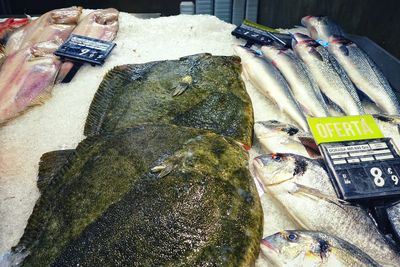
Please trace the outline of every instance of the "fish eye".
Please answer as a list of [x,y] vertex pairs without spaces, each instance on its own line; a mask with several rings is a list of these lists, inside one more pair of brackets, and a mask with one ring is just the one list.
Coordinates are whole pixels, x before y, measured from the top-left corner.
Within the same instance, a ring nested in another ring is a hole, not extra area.
[[272,160],[273,159],[276,161],[281,161],[282,157],[278,154],[273,154],[272,156]]
[[289,241],[296,241],[298,237],[297,234],[292,233],[287,236],[287,237]]

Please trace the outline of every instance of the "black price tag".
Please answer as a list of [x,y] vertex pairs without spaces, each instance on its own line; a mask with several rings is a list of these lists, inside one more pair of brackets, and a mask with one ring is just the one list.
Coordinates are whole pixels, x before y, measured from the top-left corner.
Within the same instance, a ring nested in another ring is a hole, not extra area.
[[231,34],[238,38],[241,38],[247,40],[246,46],[250,48],[253,44],[264,45],[269,45],[276,42],[283,46],[291,48],[291,36],[286,34],[279,33],[275,30],[256,23],[248,20],[245,20],[242,24],[234,29]]
[[81,62],[87,62],[94,65],[102,65],[113,49],[116,45],[115,43],[92,38],[84,36],[76,35],[72,34],[64,44],[60,46],[54,54],[62,58],[70,59]]
[[321,152],[325,159],[334,186],[339,196],[346,201],[362,201],[366,200],[392,198],[396,196],[400,196],[400,157],[395,147],[390,138],[377,139],[358,141],[352,141],[329,143],[323,143],[319,145]]

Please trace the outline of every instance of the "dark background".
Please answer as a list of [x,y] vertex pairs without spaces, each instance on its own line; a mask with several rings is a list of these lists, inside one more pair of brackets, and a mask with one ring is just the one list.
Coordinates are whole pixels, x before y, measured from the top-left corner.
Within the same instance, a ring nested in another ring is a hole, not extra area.
[[[369,37],[395,56],[400,59],[400,23],[399,19],[400,11],[400,0],[259,0],[259,13],[258,22],[272,27],[289,27],[300,24],[301,17],[311,14],[317,15],[324,14],[329,16],[335,20],[344,28],[346,32]],[[68,1],[54,0],[38,0],[34,1],[22,0],[0,0],[0,15],[15,14],[40,14],[52,9],[74,5],[80,5],[86,8],[97,8],[114,7],[122,11],[134,13],[160,13],[163,15],[173,15],[179,13],[179,0],[84,0],[72,0]]]

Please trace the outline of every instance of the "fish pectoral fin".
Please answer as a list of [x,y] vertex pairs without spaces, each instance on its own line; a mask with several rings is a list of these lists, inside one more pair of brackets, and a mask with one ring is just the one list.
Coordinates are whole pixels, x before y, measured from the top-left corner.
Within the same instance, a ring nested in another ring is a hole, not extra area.
[[35,98],[29,105],[30,106],[42,105],[43,104],[48,100],[51,98],[51,93],[47,91],[44,91],[44,92]]
[[171,165],[160,165],[153,167],[151,170],[152,173],[159,173],[157,177],[160,178],[162,178],[166,176],[173,170],[173,166]]
[[175,89],[172,94],[173,96],[177,96],[181,94],[187,90],[189,86],[193,83],[193,79],[192,76],[188,75],[187,75],[183,77],[179,83],[175,88]]
[[172,94],[173,97],[181,95],[182,93],[186,91],[189,86],[188,84],[183,83],[179,83],[176,87],[175,85],[175,89]]
[[292,191],[288,192],[293,194],[298,193],[300,193],[311,197],[312,198],[322,199],[327,201],[340,207],[341,207],[341,204],[346,204],[347,202],[343,200],[339,199],[334,196],[332,196],[320,191],[320,190],[303,185],[296,183],[294,183],[295,187]]

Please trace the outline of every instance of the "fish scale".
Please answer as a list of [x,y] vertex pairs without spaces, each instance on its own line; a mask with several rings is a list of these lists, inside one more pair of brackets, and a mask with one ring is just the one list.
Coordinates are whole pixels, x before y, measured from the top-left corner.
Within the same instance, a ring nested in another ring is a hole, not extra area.
[[[337,202],[335,193],[329,178],[325,170],[320,166],[318,162],[300,156],[287,154],[281,154],[279,160],[270,155],[261,156],[253,162],[256,171],[256,175],[263,183],[267,191],[273,194],[274,198],[284,205],[287,211],[297,223],[307,230],[319,231],[336,236],[354,244],[374,259],[384,266],[397,266],[400,261],[399,255],[378,230],[373,221],[369,216],[367,212],[358,207],[344,205]],[[293,174],[301,162],[305,167],[304,173],[300,172],[298,175],[293,176]],[[316,192],[302,190],[301,185]]]
[[296,56],[292,50],[270,45],[272,46],[264,46],[261,48],[263,55],[277,67],[289,83],[292,92],[296,99],[306,112],[308,115],[318,117],[328,117],[329,113],[322,95],[319,89],[311,78],[301,60]]
[[400,106],[396,96],[388,81],[387,80],[373,61],[354,43],[342,37],[332,37],[328,49],[329,51],[341,65],[357,88],[368,96],[381,110],[390,115],[400,114]]
[[356,115],[365,114],[355,88],[345,72],[334,58],[326,49],[306,35],[295,33],[292,45],[296,53],[302,60],[309,69],[321,90],[327,97],[331,101],[338,106],[348,115]]
[[236,54],[241,58],[244,73],[246,77],[260,93],[271,99],[277,104],[281,111],[283,111],[289,115],[304,131],[309,131],[306,119],[297,102],[294,98],[290,90],[290,88],[287,82],[276,67],[274,67],[271,63],[256,55],[251,50],[237,45],[234,49]]

